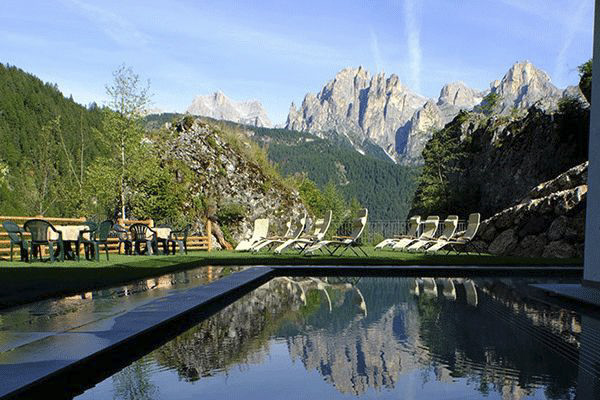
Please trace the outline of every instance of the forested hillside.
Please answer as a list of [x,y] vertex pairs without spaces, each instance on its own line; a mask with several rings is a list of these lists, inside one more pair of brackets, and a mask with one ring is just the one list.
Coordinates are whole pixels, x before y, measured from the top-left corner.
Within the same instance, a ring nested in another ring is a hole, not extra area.
[[102,113],[96,106],[86,108],[63,96],[56,86],[42,81],[16,67],[0,64],[0,212],[5,215],[35,213],[60,214],[71,213],[75,205],[71,198],[78,193],[78,189],[85,166],[99,154],[99,147],[93,131],[101,126]]
[[393,163],[360,154],[350,147],[340,146],[308,134],[281,129],[251,128],[255,132],[254,139],[265,144],[268,149],[269,158],[274,161],[285,175],[304,173],[321,188],[330,183],[334,183],[347,199],[356,199],[363,205],[369,208],[372,219],[405,219],[411,204],[415,188],[415,180],[418,172],[417,168],[400,166]]

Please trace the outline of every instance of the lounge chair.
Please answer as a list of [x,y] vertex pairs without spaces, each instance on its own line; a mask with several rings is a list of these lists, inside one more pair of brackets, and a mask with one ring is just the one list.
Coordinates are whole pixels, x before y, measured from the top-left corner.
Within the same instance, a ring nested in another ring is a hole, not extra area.
[[286,234],[282,237],[268,238],[253,246],[252,245],[251,252],[257,252],[266,247],[271,248],[277,244],[283,243],[290,239],[298,239],[305,229],[307,216],[306,217],[306,213],[300,220],[298,226],[294,229],[291,221],[289,222],[288,227]]
[[268,234],[269,221],[268,217],[263,219],[256,219],[254,222],[254,229],[251,237],[247,240],[243,240],[236,246],[235,251],[247,251],[251,249],[253,245],[265,239]]
[[356,256],[360,256],[354,248],[356,247],[364,256],[368,256],[364,250],[360,246],[360,238],[366,226],[368,217],[368,209],[365,208],[359,211],[356,219],[354,219],[353,224],[352,231],[350,236],[335,236],[330,240],[322,240],[310,246],[306,249],[306,254],[311,254],[318,250],[324,249],[331,255],[335,255],[340,250],[339,256],[342,256],[349,248]]
[[404,239],[417,239],[418,232],[421,222],[421,218],[418,214],[409,219],[407,230],[407,234],[386,239],[379,243],[375,246],[375,250],[381,249],[387,246],[391,246],[398,242],[399,240]]
[[444,241],[453,240],[458,224],[459,217],[456,215],[449,215],[443,222],[444,227],[443,231],[439,237],[435,239],[420,239],[414,242],[405,249],[411,251],[415,251],[426,248],[427,246],[431,246],[439,241]]
[[456,233],[454,238],[450,240],[441,240],[436,243],[427,249],[427,252],[432,252],[441,250],[445,248],[448,249],[448,254],[452,251],[458,252],[458,248],[462,247],[468,251],[469,247],[473,249],[479,254],[481,254],[480,250],[472,243],[479,228],[481,215],[478,213],[473,213],[469,215],[467,229],[464,231]]
[[331,210],[326,213],[324,217],[316,220],[313,227],[314,229],[312,234],[306,235],[302,235],[297,238],[287,240],[279,245],[274,251],[275,254],[281,254],[281,252],[287,248],[293,247],[300,250],[301,254],[310,246],[324,239],[332,220],[332,212]]
[[280,239],[285,237],[289,237],[292,235],[293,231],[293,219],[291,219],[286,222],[285,227],[286,225],[286,232],[281,236],[277,236],[265,237],[258,240],[253,243],[248,250],[250,251],[256,246],[257,246],[266,241],[276,239]]
[[426,220],[423,223],[422,221],[423,229],[421,233],[418,238],[407,238],[401,239],[394,243],[392,247],[395,250],[403,250],[405,249],[418,240],[432,240],[438,228],[439,222],[439,216],[428,216]]

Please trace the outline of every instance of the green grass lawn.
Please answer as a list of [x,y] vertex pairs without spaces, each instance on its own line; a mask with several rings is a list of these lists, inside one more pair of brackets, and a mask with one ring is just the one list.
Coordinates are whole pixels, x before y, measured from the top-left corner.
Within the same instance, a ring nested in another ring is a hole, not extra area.
[[364,248],[370,257],[357,257],[348,251],[342,258],[322,255],[304,256],[292,252],[281,255],[274,255],[265,251],[258,254],[242,253],[229,251],[193,252],[188,255],[166,256],[136,256],[110,255],[110,261],[101,258],[100,262],[85,261],[45,262],[28,263],[17,261],[0,261],[0,309],[45,298],[82,292],[126,283],[179,270],[206,265],[349,265],[362,266],[399,265],[505,265],[509,266],[528,265],[581,265],[581,259],[552,259],[505,257],[498,257],[487,255],[427,255],[420,253],[407,253],[391,251],[376,251],[371,247]]

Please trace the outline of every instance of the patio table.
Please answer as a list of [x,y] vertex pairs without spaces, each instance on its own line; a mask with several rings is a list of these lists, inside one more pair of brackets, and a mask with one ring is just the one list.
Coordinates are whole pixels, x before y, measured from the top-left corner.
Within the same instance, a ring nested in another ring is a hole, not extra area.
[[160,227],[158,228],[152,228],[156,233],[157,239],[169,239],[170,234],[172,230],[171,228],[165,227]]
[[[73,246],[77,246],[80,232],[85,230],[89,230],[89,227],[85,225],[53,225],[57,230],[62,232],[63,238],[63,243],[65,247],[65,258],[73,260],[75,259],[75,251]],[[57,240],[59,235],[49,229],[48,234],[48,238],[51,240]],[[89,233],[85,233],[83,236],[85,240],[90,238]]]
[[159,227],[155,228],[151,228],[156,232],[156,236],[157,242],[161,242],[163,246],[163,250],[164,254],[169,254],[168,247],[168,240],[170,236],[172,229],[168,227]]

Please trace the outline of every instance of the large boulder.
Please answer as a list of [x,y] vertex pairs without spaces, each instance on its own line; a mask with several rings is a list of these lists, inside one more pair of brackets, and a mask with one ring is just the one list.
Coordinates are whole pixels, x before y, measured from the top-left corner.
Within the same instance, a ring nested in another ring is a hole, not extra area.
[[[222,131],[198,119],[188,120],[184,119],[181,123],[167,126],[171,135],[166,141],[162,156],[165,162],[183,163],[191,172],[186,183],[189,190],[189,203],[191,208],[197,203],[213,203],[217,211],[229,205],[234,205],[243,211],[243,217],[239,223],[229,227],[233,238],[238,241],[251,233],[254,219],[268,217],[270,221],[270,231],[276,233],[282,229],[290,218],[299,219],[306,211],[298,193],[288,188],[262,168],[257,162],[231,143]],[[202,220],[194,222],[196,227],[202,226]]]
[[498,235],[492,242],[489,246],[488,250],[491,254],[498,255],[509,253],[515,248],[518,243],[518,237],[513,229],[507,229]]

